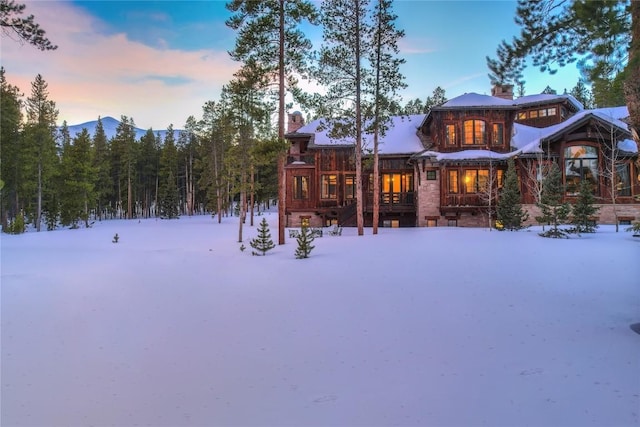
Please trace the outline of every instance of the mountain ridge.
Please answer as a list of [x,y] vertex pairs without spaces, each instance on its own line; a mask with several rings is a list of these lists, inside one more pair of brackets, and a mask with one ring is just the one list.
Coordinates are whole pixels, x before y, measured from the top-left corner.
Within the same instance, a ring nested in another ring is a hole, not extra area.
[[[70,125],[68,123],[67,127],[72,138],[86,128],[92,138],[94,137],[98,120],[99,119],[78,124]],[[106,116],[98,118],[101,120],[107,139],[111,139],[116,135],[118,126],[122,122],[110,116]],[[136,140],[138,140],[147,133],[147,129],[145,129],[134,127],[134,131],[136,136]],[[167,133],[166,128],[161,130],[153,130],[154,135],[160,134],[160,137],[164,140]],[[179,129],[174,129],[174,135],[177,137],[180,131]],[[62,127],[58,127],[59,131]]]

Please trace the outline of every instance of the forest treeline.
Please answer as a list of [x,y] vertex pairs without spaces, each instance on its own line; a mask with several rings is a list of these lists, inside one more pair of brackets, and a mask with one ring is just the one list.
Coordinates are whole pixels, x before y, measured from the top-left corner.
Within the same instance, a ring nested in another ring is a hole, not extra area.
[[47,82],[39,74],[32,83],[30,95],[23,102],[20,89],[7,82],[3,67],[0,71],[1,87],[1,110],[2,170],[1,215],[3,230],[20,233],[29,222],[39,229],[41,224],[52,230],[59,225],[72,227],[89,226],[90,221],[115,218],[146,218],[153,217],[174,218],[180,215],[211,213],[221,216],[227,214],[241,190],[246,190],[252,206],[259,206],[277,198],[277,179],[275,161],[278,150],[278,140],[270,124],[266,103],[251,100],[225,88],[220,100],[204,103],[201,118],[188,117],[182,131],[174,131],[170,124],[164,137],[150,129],[140,138],[136,139],[134,119],[122,115],[114,137],[108,138],[99,119],[93,136],[85,129],[74,135],[70,135],[66,122],[60,127],[55,126],[58,115],[55,102],[49,98]]

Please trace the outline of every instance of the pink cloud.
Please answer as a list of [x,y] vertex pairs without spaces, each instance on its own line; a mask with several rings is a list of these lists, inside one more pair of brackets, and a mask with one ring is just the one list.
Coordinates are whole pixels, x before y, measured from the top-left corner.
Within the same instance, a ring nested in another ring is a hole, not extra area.
[[49,84],[50,99],[54,100],[60,112],[60,120],[66,119],[71,124],[95,119],[99,115],[129,115],[142,127],[164,128],[170,123],[180,127],[189,115],[198,116],[205,101],[218,98],[222,86],[230,80],[238,64],[231,60],[226,51],[203,50],[191,51],[151,47],[128,39],[125,34],[103,35],[104,23],[67,2],[27,2],[27,13],[34,15],[52,41],[60,47],[56,51],[42,52],[30,46],[2,38],[2,64],[5,68],[9,82],[18,86],[28,97],[31,82],[37,74],[41,74]]

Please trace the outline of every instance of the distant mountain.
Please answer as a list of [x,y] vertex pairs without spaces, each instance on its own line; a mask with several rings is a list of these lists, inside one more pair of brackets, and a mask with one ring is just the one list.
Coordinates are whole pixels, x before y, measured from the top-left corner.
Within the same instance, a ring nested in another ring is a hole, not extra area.
[[[112,117],[101,117],[102,124],[107,138],[110,139],[116,135],[116,130],[120,123],[120,121]],[[86,128],[92,138],[94,135],[98,120],[92,121],[75,125],[68,125],[69,132],[72,138],[84,128]],[[135,128],[136,139],[138,140],[146,134],[147,130],[138,128]],[[167,130],[157,130],[153,130],[154,135],[160,134],[163,141],[165,137]],[[174,129],[174,135],[177,141],[180,130]]]

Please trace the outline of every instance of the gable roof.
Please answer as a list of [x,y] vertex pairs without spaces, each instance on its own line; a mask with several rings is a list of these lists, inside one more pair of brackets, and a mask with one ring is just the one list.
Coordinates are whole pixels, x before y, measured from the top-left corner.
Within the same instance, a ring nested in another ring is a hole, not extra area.
[[498,108],[514,109],[514,105],[513,101],[497,97],[475,93],[465,93],[448,101],[440,106],[434,107],[431,110],[445,110],[465,108],[465,109],[474,108],[489,108],[493,109]]
[[541,105],[555,102],[559,102],[568,101],[578,112],[584,109],[583,104],[579,102],[576,98],[569,94],[563,94],[559,95],[553,94],[536,94],[534,95],[529,95],[523,96],[513,100],[513,104],[520,107],[524,107],[537,105]]

